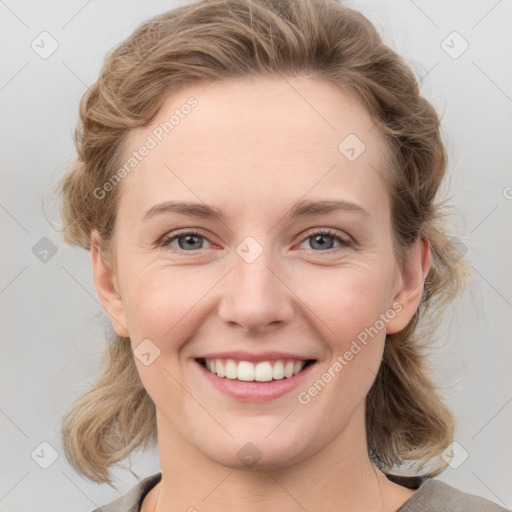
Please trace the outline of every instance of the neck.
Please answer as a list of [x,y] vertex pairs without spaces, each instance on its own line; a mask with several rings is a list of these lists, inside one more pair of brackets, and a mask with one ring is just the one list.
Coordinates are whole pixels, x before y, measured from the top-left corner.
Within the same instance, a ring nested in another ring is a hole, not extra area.
[[388,481],[382,473],[376,471],[368,457],[365,433],[363,409],[362,414],[356,414],[344,431],[311,457],[284,468],[266,470],[248,469],[232,469],[216,463],[183,440],[170,426],[168,422],[157,414],[162,479],[147,509],[156,512],[194,511],[201,512],[234,511],[259,512],[267,510],[279,510],[283,512],[295,512],[301,509],[309,511],[317,510],[320,504],[323,511],[371,511],[380,512],[386,509],[384,502]]

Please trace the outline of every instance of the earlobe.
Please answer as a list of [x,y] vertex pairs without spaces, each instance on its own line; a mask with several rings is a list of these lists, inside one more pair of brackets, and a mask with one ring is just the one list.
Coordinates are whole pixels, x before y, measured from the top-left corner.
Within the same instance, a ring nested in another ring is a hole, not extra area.
[[97,293],[101,303],[105,311],[109,317],[117,334],[128,339],[129,335],[126,326],[123,303],[117,285],[114,271],[109,263],[106,262],[101,252],[99,234],[95,230],[91,236],[91,255],[93,271],[93,277]]
[[431,248],[429,240],[422,236],[418,237],[407,253],[407,259],[404,267],[401,273],[401,286],[394,298],[393,302],[401,305],[400,313],[395,316],[386,326],[386,334],[392,334],[398,332],[405,328],[415,313],[421,301],[423,293],[425,280],[431,265]]

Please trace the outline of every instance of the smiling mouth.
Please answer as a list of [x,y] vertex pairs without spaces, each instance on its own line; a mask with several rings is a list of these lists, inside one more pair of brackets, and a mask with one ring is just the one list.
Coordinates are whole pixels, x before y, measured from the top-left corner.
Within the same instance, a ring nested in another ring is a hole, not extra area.
[[197,358],[196,361],[204,368],[211,373],[219,377],[234,380],[249,382],[268,382],[292,378],[302,372],[307,367],[314,363],[317,360],[291,360],[281,359],[269,361],[262,361],[255,363],[248,361],[238,361],[231,359],[211,359]]

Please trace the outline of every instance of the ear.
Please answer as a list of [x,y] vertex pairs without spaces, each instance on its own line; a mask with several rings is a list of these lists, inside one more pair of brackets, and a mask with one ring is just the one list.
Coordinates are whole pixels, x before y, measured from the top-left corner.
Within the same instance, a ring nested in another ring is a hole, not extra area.
[[[399,290],[395,295],[393,300],[396,305],[392,308],[399,313],[395,317],[388,322],[386,328],[386,334],[392,334],[398,332],[405,328],[415,313],[420,303],[423,293],[425,280],[431,265],[431,251],[430,242],[424,236],[418,236],[414,243],[407,252],[406,261],[399,280]],[[397,305],[400,304],[401,310]]]
[[106,262],[101,253],[100,244],[100,238],[98,232],[94,231],[91,236],[91,253],[93,272],[93,277],[98,296],[103,307],[110,319],[117,334],[128,339],[129,335],[126,325],[123,302],[120,294],[116,276],[114,271],[110,263]]

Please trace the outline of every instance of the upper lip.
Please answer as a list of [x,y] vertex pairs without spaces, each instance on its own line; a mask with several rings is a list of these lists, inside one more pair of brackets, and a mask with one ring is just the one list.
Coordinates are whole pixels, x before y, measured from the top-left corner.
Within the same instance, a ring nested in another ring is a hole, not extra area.
[[275,351],[268,351],[256,353],[252,353],[244,351],[230,351],[226,352],[207,353],[195,359],[206,359],[210,360],[215,359],[231,359],[239,361],[244,361],[257,362],[277,360],[284,360],[305,361],[314,359],[315,358],[285,352]]

